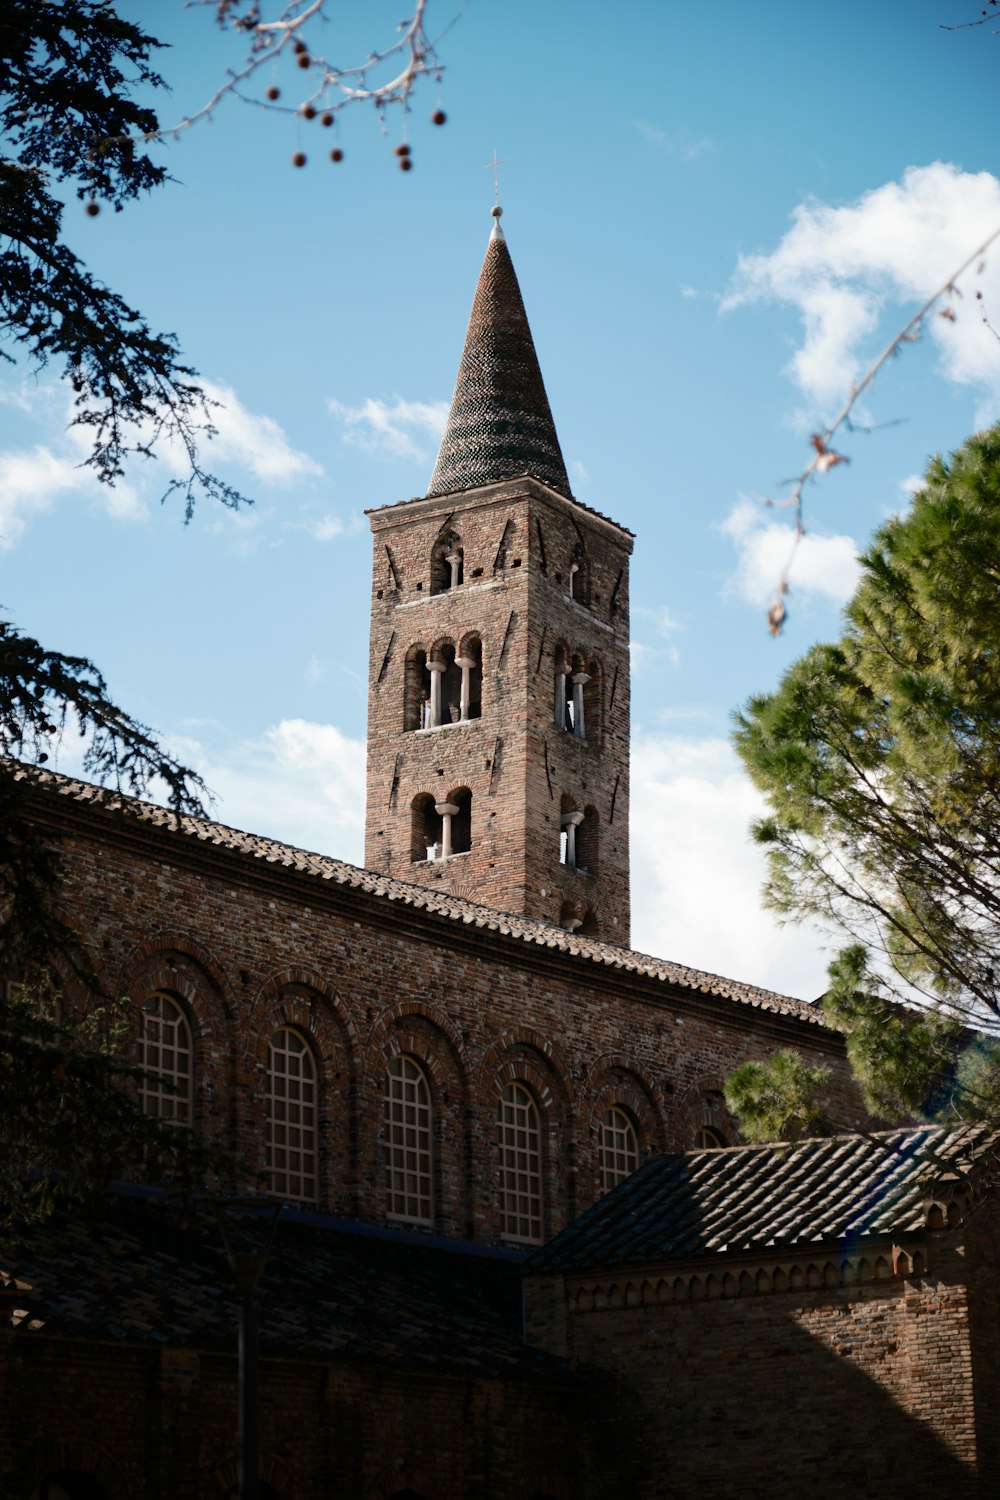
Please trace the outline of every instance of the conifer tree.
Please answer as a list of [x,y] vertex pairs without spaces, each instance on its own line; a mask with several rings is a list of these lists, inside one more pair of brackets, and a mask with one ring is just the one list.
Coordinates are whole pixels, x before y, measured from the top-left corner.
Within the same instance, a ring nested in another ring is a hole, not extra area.
[[736,745],[750,776],[767,798],[769,813],[752,830],[769,858],[765,901],[786,920],[818,919],[851,940],[832,965],[825,1011],[847,1038],[848,1053],[870,1108],[885,1118],[904,1118],[944,1108],[960,1115],[997,1114],[997,1053],[988,1039],[1000,1026],[1000,426],[971,437],[949,460],[934,458],[908,512],[885,523],[862,558],[862,575],[838,642],[816,645],[788,670],[776,693],[751,699],[737,716]]

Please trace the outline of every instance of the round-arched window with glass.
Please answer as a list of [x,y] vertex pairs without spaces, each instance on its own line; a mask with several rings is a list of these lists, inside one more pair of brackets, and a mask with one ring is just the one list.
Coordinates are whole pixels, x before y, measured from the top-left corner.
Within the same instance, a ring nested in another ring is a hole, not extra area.
[[634,1125],[628,1115],[620,1107],[612,1107],[603,1114],[599,1128],[599,1146],[601,1190],[605,1193],[629,1176],[637,1169],[639,1162],[638,1142]]
[[167,994],[158,992],[148,997],[143,1006],[140,1019],[139,1064],[143,1074],[139,1083],[139,1095],[143,1112],[149,1116],[181,1125],[190,1125],[192,1116],[193,1076],[192,1037],[186,1015],[175,999]]
[[274,1032],[270,1040],[268,1058],[268,1104],[266,1162],[271,1192],[291,1201],[314,1202],[317,1197],[317,1086],[315,1059],[307,1041],[295,1029],[284,1027]]
[[420,1064],[411,1056],[402,1053],[391,1060],[386,1072],[384,1101],[387,1207],[389,1217],[428,1225],[433,1222],[432,1151],[432,1105],[428,1080]]
[[541,1243],[543,1236],[541,1133],[537,1103],[526,1086],[513,1081],[503,1088],[498,1107],[498,1136],[500,1175],[501,1233],[505,1239],[528,1243]]

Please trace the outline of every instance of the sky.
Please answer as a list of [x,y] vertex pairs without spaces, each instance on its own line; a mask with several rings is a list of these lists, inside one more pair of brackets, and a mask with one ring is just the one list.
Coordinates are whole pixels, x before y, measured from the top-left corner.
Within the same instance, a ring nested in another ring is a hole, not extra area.
[[[747,827],[764,809],[729,745],[732,713],[818,640],[834,638],[871,530],[904,507],[928,459],[1000,416],[1000,337],[1000,243],[958,283],[949,318],[931,314],[922,337],[888,364],[836,445],[848,458],[806,490],[807,537],[793,562],[786,631],[772,639],[764,617],[791,543],[786,482],[809,460],[809,440],[906,320],[1000,224],[996,107],[1000,38],[992,26],[944,29],[980,14],[973,0],[912,0],[906,7],[847,0],[833,8],[776,0],[737,9],[655,0],[561,3],[429,0],[445,77],[418,86],[408,119],[352,105],[333,128],[230,101],[160,149],[173,181],[120,215],[66,208],[65,237],[91,270],[171,332],[221,404],[207,462],[256,502],[234,514],[204,501],[187,527],[178,502],[159,503],[177,460],[136,463],[113,491],[91,479],[64,385],[21,364],[0,367],[0,600],[18,625],[51,647],[92,657],[118,701],[205,775],[219,821],[361,862],[371,538],[364,511],[426,491],[491,225],[496,151],[503,218],[575,495],[637,533],[632,570],[632,943],[640,950],[807,998],[819,995],[836,938],[813,929],[780,927],[759,902],[764,869]],[[244,56],[201,5],[133,0],[119,7],[168,44],[158,63],[173,92],[158,108],[164,125],[192,116]],[[321,48],[348,65],[391,41],[401,7],[359,0],[329,9]],[[290,66],[259,82],[297,102],[303,75]],[[76,773],[80,746],[72,737],[59,748],[56,768]],[[400,173],[393,147],[410,144],[414,170]]]

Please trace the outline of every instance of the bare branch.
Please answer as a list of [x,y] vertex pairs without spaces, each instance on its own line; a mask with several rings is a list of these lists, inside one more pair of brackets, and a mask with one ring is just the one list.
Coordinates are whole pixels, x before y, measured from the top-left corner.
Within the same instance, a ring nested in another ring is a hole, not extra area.
[[[956,283],[974,262],[981,261],[987,251],[1000,237],[1000,226],[954,270],[940,287],[930,295],[892,339],[858,382],[853,385],[842,407],[822,432],[812,434],[810,440],[814,453],[808,464],[790,481],[791,489],[788,495],[779,499],[769,498],[762,502],[771,507],[790,507],[794,513],[794,532],[788,559],[780,575],[767,617],[770,634],[781,634],[786,614],[784,599],[789,590],[791,569],[801,540],[806,535],[803,517],[803,490],[809,481],[850,460],[830,447],[831,441],[842,426],[851,431],[850,415],[862,394],[871,386],[881,369],[890,359],[899,355],[905,345],[919,341],[927,315],[943,299],[962,295]],[[950,304],[940,310],[941,316],[953,322],[956,314]],[[982,320],[996,336],[996,332],[989,323],[984,310]]]

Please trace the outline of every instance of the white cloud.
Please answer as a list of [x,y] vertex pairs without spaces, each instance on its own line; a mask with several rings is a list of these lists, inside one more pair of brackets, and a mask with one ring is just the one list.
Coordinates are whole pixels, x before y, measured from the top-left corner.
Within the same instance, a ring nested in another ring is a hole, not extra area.
[[634,737],[631,779],[632,937],[635,948],[723,976],[734,977],[811,1000],[824,991],[828,954],[821,950],[822,937],[805,929],[780,926],[759,904],[765,870],[763,854],[749,837],[749,824],[763,812],[763,801],[744,773],[727,739],[664,735],[654,738]]
[[[292,447],[280,425],[271,417],[249,411],[230,387],[204,381],[203,386],[207,395],[218,404],[209,413],[218,435],[205,444],[205,460],[211,463],[235,463],[247,469],[257,478],[272,484],[287,484],[306,476],[322,476],[322,467],[308,455]],[[175,454],[174,462],[186,467],[184,454]]]
[[327,542],[343,534],[344,526],[340,518],[330,513],[305,523],[306,529],[311,537],[318,542]]
[[[898,325],[935,291],[988,236],[1000,228],[1000,181],[988,172],[966,173],[953,164],[939,163],[906,169],[901,181],[887,183],[847,205],[834,207],[812,199],[796,207],[791,227],[773,253],[741,257],[723,309],[764,299],[794,306],[801,316],[805,336],[788,369],[794,380],[821,408],[840,402],[871,357],[868,340],[887,310]],[[975,389],[980,417],[1000,409],[1000,342],[984,328],[973,293],[980,288],[987,307],[1000,305],[1000,248],[993,246],[981,271],[975,266],[958,281],[965,296],[954,301],[955,322],[931,313],[925,327],[937,347],[941,371],[947,380]]]
[[771,599],[794,553],[792,583],[796,594],[820,594],[840,605],[854,593],[860,574],[857,543],[848,535],[825,536],[809,533],[800,538],[796,549],[794,528],[788,523],[776,519],[760,505],[744,497],[737,501],[726,520],[718,528],[735,547],[738,555],[735,572],[727,582],[726,591],[754,605],[765,605]]
[[573,479],[580,483],[586,483],[590,477],[588,472],[583,462],[577,459],[572,459],[569,464],[569,471]]
[[365,796],[365,742],[351,739],[334,726],[290,718],[267,729],[260,738],[208,749],[194,740],[172,741],[172,747],[192,762],[218,799],[210,814],[219,822],[358,864],[362,863]]
[[113,488],[100,484],[89,470],[82,468],[75,460],[44,445],[28,450],[0,452],[0,551],[11,550],[22,537],[32,518],[49,510],[56,501],[68,495],[81,495],[98,504],[118,520],[134,520],[143,518],[145,513],[134,490],[122,481]]
[[343,421],[345,427],[344,440],[378,456],[397,458],[422,458],[429,450],[429,444],[436,445],[444,433],[450,404],[444,401],[426,402],[408,401],[398,396],[392,403],[368,397],[360,405],[352,407],[331,398],[328,403],[329,410]]
[[699,289],[690,285],[682,285],[680,289],[682,297],[686,299],[690,299],[697,298],[700,294]]

